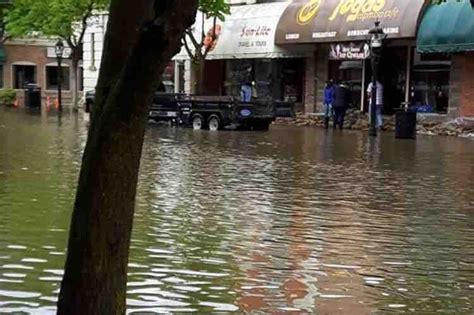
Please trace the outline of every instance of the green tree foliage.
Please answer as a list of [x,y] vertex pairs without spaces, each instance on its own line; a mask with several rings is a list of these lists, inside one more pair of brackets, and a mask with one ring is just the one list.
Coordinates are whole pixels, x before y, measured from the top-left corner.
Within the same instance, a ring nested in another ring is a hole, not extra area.
[[36,36],[40,35],[63,39],[71,46],[80,46],[87,26],[87,20],[95,10],[100,10],[106,8],[110,0],[15,0],[12,7],[7,10],[5,18],[7,31],[10,35],[15,37]]
[[75,96],[74,103],[77,104],[77,73],[79,60],[82,58],[82,54],[84,35],[88,25],[88,21],[95,11],[99,11],[106,8],[111,0],[15,0],[12,4],[5,12],[4,20],[8,36],[15,37],[48,37],[54,39],[61,39],[66,42],[72,51],[73,74],[75,79],[73,92]]

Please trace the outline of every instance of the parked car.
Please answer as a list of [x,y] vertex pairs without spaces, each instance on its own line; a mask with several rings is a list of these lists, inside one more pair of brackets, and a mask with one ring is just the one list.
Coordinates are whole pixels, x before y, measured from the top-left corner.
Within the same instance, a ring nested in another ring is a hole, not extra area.
[[[85,97],[85,112],[89,114],[91,110],[94,103],[95,95],[95,90],[91,90],[86,92]],[[174,84],[172,81],[164,80],[158,89],[160,92],[169,93],[174,93]]]

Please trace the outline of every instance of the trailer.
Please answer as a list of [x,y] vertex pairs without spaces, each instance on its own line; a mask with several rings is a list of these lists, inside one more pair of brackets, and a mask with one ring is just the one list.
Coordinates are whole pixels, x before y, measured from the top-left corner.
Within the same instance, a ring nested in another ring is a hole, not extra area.
[[[294,104],[290,102],[275,101],[268,99],[257,99],[250,102],[240,102],[237,98],[230,96],[207,96],[159,92],[155,92],[148,116],[149,120],[157,122],[166,122],[178,126],[190,127],[196,130],[207,129],[214,131],[224,129],[263,130],[267,130],[272,122],[278,117],[294,117]],[[86,95],[86,103],[85,112],[91,112],[94,101],[95,95],[94,91],[89,91]]]
[[155,93],[149,115],[150,119],[157,121],[167,121],[177,125],[191,127],[196,130],[207,129],[214,131],[227,128],[251,130],[268,130],[270,124],[278,117],[292,117],[294,108],[293,104],[288,102],[276,102],[269,100],[255,100],[251,102],[240,102],[235,97],[227,96],[208,96],[177,94]]

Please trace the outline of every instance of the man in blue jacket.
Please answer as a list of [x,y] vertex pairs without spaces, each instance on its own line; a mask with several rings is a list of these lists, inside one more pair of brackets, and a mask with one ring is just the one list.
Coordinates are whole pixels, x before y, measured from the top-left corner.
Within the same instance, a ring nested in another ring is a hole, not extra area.
[[332,116],[333,118],[333,111],[334,93],[335,89],[334,84],[332,80],[326,82],[326,85],[324,89],[324,109],[325,113],[324,120],[324,125],[327,130],[329,126],[329,121]]

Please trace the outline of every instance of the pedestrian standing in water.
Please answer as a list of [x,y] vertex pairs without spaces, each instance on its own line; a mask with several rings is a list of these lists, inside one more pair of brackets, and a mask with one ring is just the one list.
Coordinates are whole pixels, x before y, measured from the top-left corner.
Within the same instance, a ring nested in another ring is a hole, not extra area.
[[329,125],[329,121],[332,116],[333,118],[333,113],[334,93],[334,83],[331,79],[325,83],[327,84],[326,85],[324,91],[324,115],[325,113],[324,119],[324,123],[325,129],[328,129]]
[[348,109],[350,101],[350,94],[348,89],[346,85],[342,83],[335,85],[333,106],[334,110],[334,124],[333,126],[335,130],[338,126],[341,131],[343,128],[346,110]]

